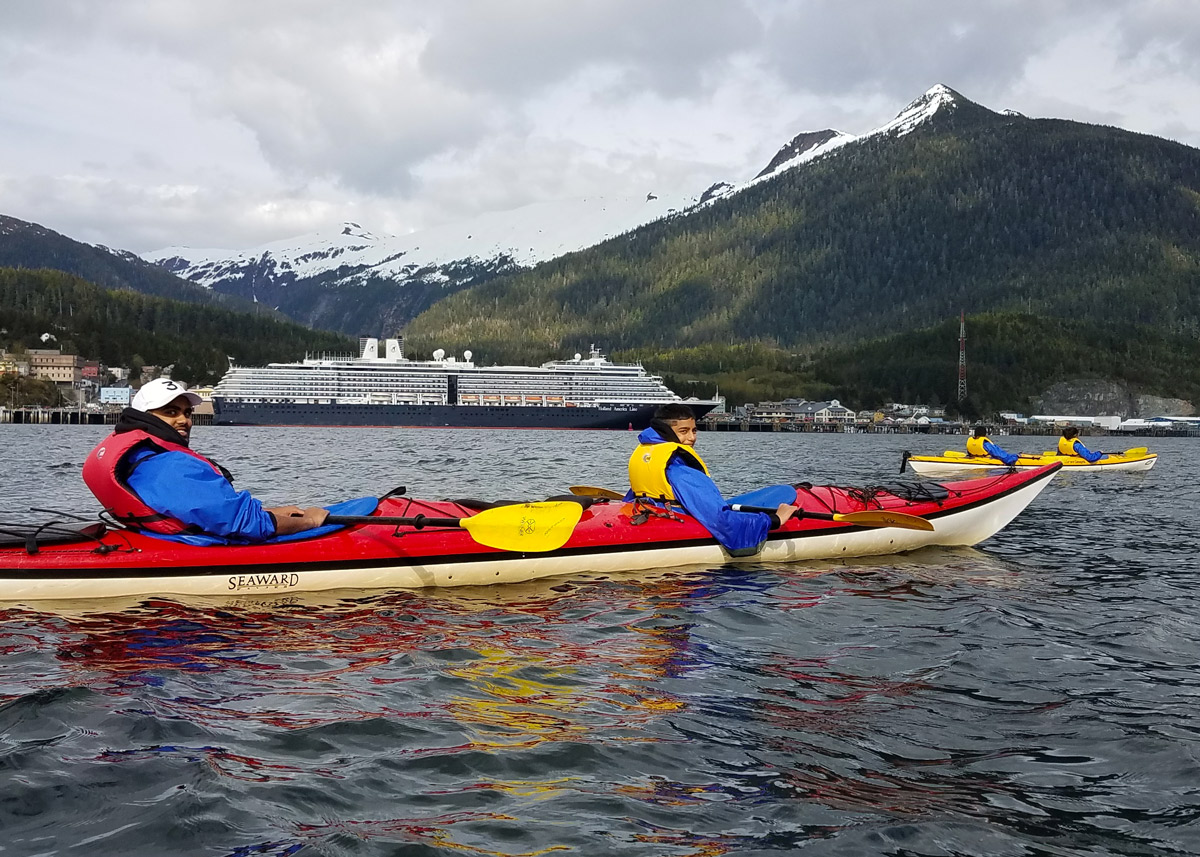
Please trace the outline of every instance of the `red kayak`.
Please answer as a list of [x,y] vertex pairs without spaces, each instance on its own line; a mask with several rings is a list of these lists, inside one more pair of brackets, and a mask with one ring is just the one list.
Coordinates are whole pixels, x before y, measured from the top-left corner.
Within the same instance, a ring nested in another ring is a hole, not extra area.
[[39,527],[0,527],[0,602],[123,596],[276,594],[342,589],[394,589],[510,583],[583,572],[626,572],[693,564],[718,565],[731,562],[791,562],[895,553],[933,545],[974,545],[992,536],[1019,514],[1046,486],[1061,465],[1055,465],[957,482],[900,483],[863,488],[799,485],[796,499],[803,512],[771,534],[759,553],[733,558],[696,521],[682,514],[630,503],[582,498],[541,503],[503,505],[484,510],[464,501],[426,501],[402,497],[384,498],[368,518],[347,518],[345,527],[333,533],[289,542],[249,546],[190,546],[98,523],[50,522]]

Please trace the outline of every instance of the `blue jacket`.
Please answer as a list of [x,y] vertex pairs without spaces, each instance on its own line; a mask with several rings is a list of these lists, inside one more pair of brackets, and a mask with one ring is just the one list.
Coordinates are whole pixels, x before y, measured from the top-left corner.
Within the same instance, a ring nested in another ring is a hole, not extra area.
[[1107,456],[1102,452],[1094,452],[1090,450],[1079,440],[1075,439],[1073,446],[1074,452],[1088,461],[1094,463]]
[[990,455],[1008,465],[1012,465],[1018,460],[1019,456],[1004,450],[989,440],[985,440],[983,444],[984,450]]
[[[770,528],[771,518],[764,513],[732,512],[714,481],[702,471],[683,463],[674,455],[666,467],[666,476],[678,501],[687,513],[698,520],[728,550],[736,555],[746,555],[756,552],[764,542]],[[648,428],[639,433],[638,440],[644,444],[656,444],[666,442],[653,428]],[[773,506],[783,502],[795,502],[795,489],[790,489],[790,499],[776,501]],[[632,499],[632,492],[626,497]]]
[[252,497],[249,491],[236,491],[224,477],[192,456],[179,452],[159,452],[153,449],[140,449],[130,454],[129,461],[133,468],[126,481],[130,488],[148,505],[154,509],[198,528],[205,533],[224,539],[241,542],[261,542],[275,537],[275,523],[260,501]]
[[[276,536],[274,520],[261,503],[247,491],[236,491],[229,481],[203,462],[183,452],[158,452],[152,449],[141,449],[130,454],[130,462],[135,466],[125,482],[149,507],[201,529],[204,533],[169,536],[146,532],[156,538],[196,545],[212,545],[294,541],[308,539],[341,529],[340,525],[330,524],[284,536]],[[378,498],[364,497],[326,506],[333,514],[368,515],[378,506]]]

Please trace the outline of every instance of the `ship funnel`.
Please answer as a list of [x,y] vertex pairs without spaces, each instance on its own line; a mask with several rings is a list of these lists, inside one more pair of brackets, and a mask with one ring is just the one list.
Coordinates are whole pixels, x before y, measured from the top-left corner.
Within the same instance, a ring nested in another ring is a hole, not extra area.
[[385,341],[386,349],[386,358],[390,360],[399,360],[403,358],[403,352],[402,341],[397,339],[388,339]]
[[364,359],[378,359],[378,340],[375,338],[365,338],[361,343],[361,357]]

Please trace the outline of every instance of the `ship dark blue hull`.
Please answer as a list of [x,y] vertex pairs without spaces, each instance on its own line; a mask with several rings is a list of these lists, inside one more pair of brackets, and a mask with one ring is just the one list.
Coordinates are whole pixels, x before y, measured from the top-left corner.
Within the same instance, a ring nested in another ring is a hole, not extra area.
[[[214,398],[214,422],[219,425],[450,427],[475,428],[576,429],[646,429],[657,405],[616,405],[599,407],[450,405],[308,404],[277,402],[267,404],[232,402]],[[713,409],[713,403],[688,403],[699,418]]]

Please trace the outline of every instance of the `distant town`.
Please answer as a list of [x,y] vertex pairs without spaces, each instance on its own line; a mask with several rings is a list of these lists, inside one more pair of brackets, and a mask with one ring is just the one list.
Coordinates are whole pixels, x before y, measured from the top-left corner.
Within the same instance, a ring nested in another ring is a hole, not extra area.
[[[105,413],[116,414],[130,403],[137,388],[148,380],[168,374],[170,367],[151,365],[142,366],[136,378],[131,379],[129,367],[112,367],[74,354],[64,353],[59,349],[44,348],[13,352],[0,349],[0,380],[31,379],[52,383],[57,394],[57,402],[32,405],[18,399],[18,384],[8,383],[6,401],[0,401],[0,422],[84,422],[105,423]],[[196,410],[211,417],[211,388],[195,388],[206,401]]]
[[1177,417],[1165,416],[1148,419],[1123,419],[1118,416],[1064,415],[1025,415],[1013,412],[1001,412],[989,420],[967,422],[947,419],[945,409],[921,404],[887,403],[876,408],[856,411],[841,404],[838,400],[817,401],[789,398],[781,401],[746,404],[731,411],[710,414],[704,419],[705,427],[714,430],[771,431],[963,434],[976,424],[984,424],[995,434],[1053,435],[1070,425],[1078,426],[1083,433],[1116,433],[1136,435],[1200,435],[1200,417]]
[[[133,379],[128,367],[112,367],[59,349],[45,348],[14,352],[0,350],[0,381],[27,378],[52,383],[58,394],[56,402],[33,405],[16,399],[17,384],[8,383],[8,401],[0,402],[0,423],[101,424],[114,422],[121,409],[129,405],[137,388],[153,378],[170,375],[171,366],[145,365]],[[946,418],[945,407],[893,402],[858,411],[842,405],[839,400],[817,401],[789,398],[781,400],[752,403],[711,413],[702,420],[703,429],[718,431],[795,431],[802,432],[963,434],[975,424]],[[993,434],[1056,435],[1064,426],[1075,425],[1086,434],[1123,434],[1145,436],[1200,436],[1200,417],[1167,416],[1129,419],[1108,415],[1025,415],[1013,412],[1002,412],[983,422]],[[197,387],[192,389],[205,400],[195,411],[198,424],[212,421],[211,387]]]

